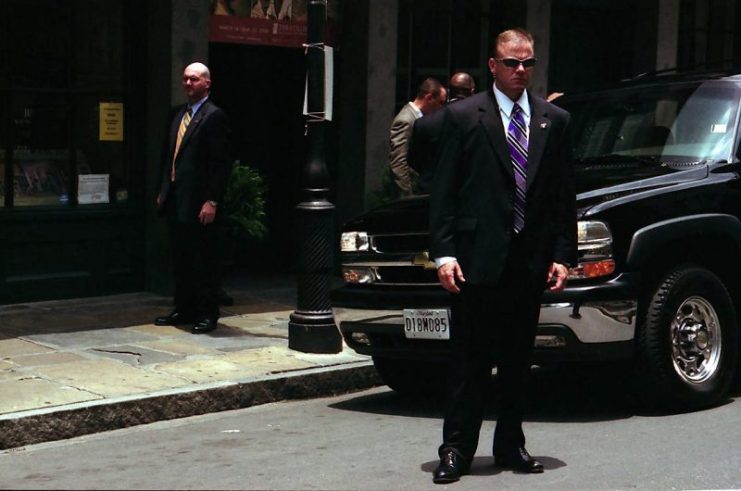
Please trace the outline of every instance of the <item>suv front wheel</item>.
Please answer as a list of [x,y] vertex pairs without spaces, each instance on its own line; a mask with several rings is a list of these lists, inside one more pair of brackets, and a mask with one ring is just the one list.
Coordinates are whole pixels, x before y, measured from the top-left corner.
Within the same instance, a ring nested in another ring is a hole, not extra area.
[[721,280],[709,270],[694,266],[686,266],[675,269],[658,283],[658,288],[648,297],[646,309],[639,321],[637,336],[638,361],[636,374],[640,398],[649,406],[667,409],[692,409],[714,404],[727,394],[733,378],[737,353],[737,335],[736,316],[730,295]]

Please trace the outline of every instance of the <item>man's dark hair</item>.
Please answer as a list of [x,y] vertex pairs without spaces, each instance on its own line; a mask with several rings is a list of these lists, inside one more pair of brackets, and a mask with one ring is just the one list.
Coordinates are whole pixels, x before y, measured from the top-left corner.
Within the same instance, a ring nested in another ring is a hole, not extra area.
[[428,77],[419,85],[417,93],[415,98],[419,99],[423,98],[426,94],[430,94],[434,97],[439,97],[442,87],[442,83],[438,80],[432,77]]

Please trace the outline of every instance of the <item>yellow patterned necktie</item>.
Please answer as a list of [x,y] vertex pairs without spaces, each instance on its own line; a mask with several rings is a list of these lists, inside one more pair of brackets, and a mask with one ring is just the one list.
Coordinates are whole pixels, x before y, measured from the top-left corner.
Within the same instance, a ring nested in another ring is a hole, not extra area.
[[173,158],[171,172],[171,181],[174,182],[175,180],[175,161],[183,138],[189,124],[191,120],[191,115],[192,109],[188,108],[182,118],[180,124],[176,140],[176,144],[175,149],[173,154]]

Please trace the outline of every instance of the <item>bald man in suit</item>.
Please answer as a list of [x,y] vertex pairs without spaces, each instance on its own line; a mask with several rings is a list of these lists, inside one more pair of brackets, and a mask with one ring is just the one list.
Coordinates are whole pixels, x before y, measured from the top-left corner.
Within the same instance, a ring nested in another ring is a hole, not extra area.
[[230,130],[226,114],[209,99],[211,81],[210,70],[203,63],[193,63],[186,67],[183,74],[182,85],[188,100],[186,104],[173,108],[169,130],[164,143],[157,207],[167,218],[170,230],[175,284],[174,309],[170,314],[155,319],[155,325],[176,325],[191,324],[193,334],[208,333],[216,328],[219,315],[220,268],[219,257],[219,227],[225,217],[220,207],[231,171],[230,144]]

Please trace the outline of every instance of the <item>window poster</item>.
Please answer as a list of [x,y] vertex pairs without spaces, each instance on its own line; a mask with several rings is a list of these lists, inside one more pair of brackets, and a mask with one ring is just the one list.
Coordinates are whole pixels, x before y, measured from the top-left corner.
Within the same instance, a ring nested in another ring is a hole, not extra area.
[[124,141],[123,127],[124,117],[124,107],[123,103],[115,102],[99,102],[99,141]]
[[78,204],[88,204],[109,203],[109,190],[110,174],[80,174],[78,177]]
[[[276,46],[300,48],[306,42],[307,30],[307,13],[306,0],[212,0],[209,41],[216,42]],[[336,19],[337,1],[328,1],[328,37],[333,38],[333,26]]]

